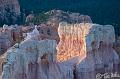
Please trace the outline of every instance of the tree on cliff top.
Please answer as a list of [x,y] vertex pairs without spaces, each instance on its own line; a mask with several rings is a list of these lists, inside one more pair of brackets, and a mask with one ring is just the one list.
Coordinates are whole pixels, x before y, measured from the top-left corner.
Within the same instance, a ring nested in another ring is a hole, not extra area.
[[[30,23],[37,24],[38,25],[42,23],[46,23],[48,21],[49,15],[44,13],[45,12],[43,12],[36,14],[32,15],[31,14],[29,15],[28,16],[26,19],[26,23]],[[29,17],[31,15],[30,19]]]

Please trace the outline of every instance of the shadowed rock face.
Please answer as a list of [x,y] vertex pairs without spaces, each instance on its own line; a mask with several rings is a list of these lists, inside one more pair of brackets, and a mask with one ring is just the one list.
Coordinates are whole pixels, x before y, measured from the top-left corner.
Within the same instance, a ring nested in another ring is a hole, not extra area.
[[[0,28],[0,52],[1,50],[0,54],[2,54],[7,51],[7,49],[14,45],[15,43],[19,43],[20,42],[26,37],[27,33],[27,32],[31,32],[34,28],[35,27],[31,27],[27,26],[29,27],[25,26],[27,27],[14,25],[8,26],[9,25],[4,25],[3,28]],[[37,31],[38,29],[39,34],[37,38],[40,40],[47,39],[51,39],[52,41],[52,39],[57,41],[58,44],[59,40],[59,37],[57,31],[57,29],[49,25],[45,25],[47,24],[43,25],[42,24],[38,26],[36,26]]]
[[22,38],[22,31],[21,26],[15,26],[17,25],[11,26],[4,25],[3,28],[0,28],[0,55],[7,51],[7,49],[14,45],[16,42],[20,42]]
[[[36,26],[36,27],[39,32],[38,38],[39,40],[48,39],[52,39],[57,41],[57,44],[59,42],[59,38],[58,33],[56,28],[50,25],[44,24],[43,24]],[[35,27],[22,27],[22,30],[25,35],[23,38],[25,38],[27,36],[27,32],[31,32],[34,28]]]
[[[37,73],[38,74],[39,74],[38,76],[42,76],[42,72],[45,76],[45,73],[43,73],[47,71],[45,71],[39,70],[39,66],[41,69],[41,65],[43,65],[42,68],[43,69],[47,68],[47,62],[53,62],[55,61],[56,49],[55,51],[56,43],[54,40],[43,40],[39,41],[33,40],[26,40],[28,41],[23,41],[19,46],[19,47],[16,45],[8,51],[7,52],[7,58],[6,62],[8,62],[4,65],[3,70],[2,79],[37,79]],[[43,78],[41,77],[40,77],[40,79]],[[46,56],[43,55],[48,55]],[[48,76],[47,74],[46,76]],[[41,63],[43,64],[40,64]]]
[[[51,29],[48,27],[43,27],[35,26],[35,28],[32,32],[28,33],[27,32],[27,36],[24,41],[23,41],[18,45],[16,45],[11,48],[7,51],[6,62],[7,63],[3,66],[2,79],[91,79],[95,79],[95,75],[100,72],[102,73],[107,72],[117,71],[118,66],[119,62],[119,58],[117,54],[113,48],[113,42],[115,42],[115,37],[114,30],[113,26],[109,25],[101,25],[89,23],[71,24],[65,23],[63,22],[59,24],[58,33],[60,40],[58,46],[56,41],[52,39],[53,40],[47,39],[48,38],[44,39],[38,35],[42,35],[39,33],[43,33],[43,35],[47,36],[47,31],[43,30],[42,32],[41,29]],[[103,70],[104,71],[99,71],[99,70]],[[57,46],[57,51],[56,49]]]

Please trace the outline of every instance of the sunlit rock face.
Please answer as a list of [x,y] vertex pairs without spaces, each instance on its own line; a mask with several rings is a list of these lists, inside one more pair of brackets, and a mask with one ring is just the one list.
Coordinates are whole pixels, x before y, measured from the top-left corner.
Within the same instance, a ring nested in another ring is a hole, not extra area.
[[[73,24],[69,24],[65,22],[61,22],[59,25],[58,32],[60,39],[60,41],[57,47],[58,51],[58,60],[62,61],[69,60],[71,58],[76,56],[80,56],[80,58],[86,55],[88,51],[89,52],[95,49],[97,49],[97,50],[101,48],[101,42],[103,42],[108,46],[110,46],[107,48],[112,48],[113,46],[114,41],[115,43],[115,35],[113,26],[109,25],[104,25],[106,26],[96,24],[88,23]],[[103,48],[102,50],[104,50]],[[63,56],[63,60],[62,58]],[[106,47],[105,48],[106,50]],[[62,57],[59,57],[60,56]],[[64,57],[65,56],[67,57]],[[65,58],[67,59],[64,59]]]
[[93,24],[86,23],[84,24],[85,23],[78,24],[74,24],[60,23],[58,30],[59,38],[60,36],[60,41],[57,48],[58,48],[58,54],[57,58],[58,56],[58,61],[65,61],[70,59],[71,58],[78,56],[81,58],[87,57],[86,56],[86,52],[92,50],[90,44],[94,39],[92,36],[93,35],[88,35],[90,31],[90,28],[91,30]]
[[114,67],[117,68],[116,65],[118,65],[119,61],[119,57],[113,48],[113,44],[115,41],[115,34],[113,26],[109,25],[101,25],[89,23],[72,24],[68,24],[64,22],[61,22],[58,29],[59,38],[60,36],[60,41],[57,47],[58,51],[57,56],[57,60],[61,62],[64,62],[71,59],[75,57],[79,57],[79,61],[75,63],[76,73],[76,78],[79,79],[95,79],[95,74],[99,72],[112,72],[114,69]]

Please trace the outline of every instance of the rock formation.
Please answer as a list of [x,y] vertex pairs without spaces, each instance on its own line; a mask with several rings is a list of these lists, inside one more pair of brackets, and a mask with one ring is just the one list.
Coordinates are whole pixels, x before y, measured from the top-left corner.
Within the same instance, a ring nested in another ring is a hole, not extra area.
[[[47,39],[51,39],[52,41],[52,39],[57,41],[57,44],[59,42],[59,38],[58,33],[56,28],[51,26],[52,25],[42,24],[37,26],[36,27],[36,28],[39,32],[38,39],[40,40]],[[24,38],[26,37],[28,32],[32,32],[30,31],[34,29],[34,27],[25,26],[27,27],[22,27],[22,31],[24,35],[23,34]]]
[[[116,71],[118,70],[119,58],[119,57],[113,48],[113,44],[115,41],[115,37],[114,30],[113,26],[109,25],[101,25],[90,23],[71,24],[65,23],[67,22],[63,22],[59,24],[58,32],[60,39],[60,43],[59,41],[58,46],[56,41],[52,39],[40,39],[44,37],[39,36],[44,31],[40,31],[42,29],[41,26],[39,31],[39,27],[40,26],[35,26],[35,29],[31,32],[27,33],[27,36],[24,41],[23,41],[19,44],[17,44],[10,48],[6,53],[6,60],[3,66],[2,79],[82,79],[96,79],[96,74],[98,73],[102,73]],[[57,46],[57,51],[56,49]]]
[[[8,48],[12,46],[16,43],[18,43],[22,41],[24,39],[26,39],[27,34],[33,30],[34,28],[35,27],[25,26],[11,25],[12,26],[5,25],[4,24],[2,28],[0,28],[0,48],[1,54],[5,53]],[[40,40],[47,39],[51,39],[52,41],[52,39],[57,41],[58,44],[59,40],[59,37],[57,31],[58,30],[50,25],[44,24],[40,24],[42,25],[36,26],[36,29],[38,29],[39,34],[37,38]]]
[[57,29],[58,29],[59,23],[62,22],[75,23],[92,23],[92,22],[91,18],[87,15],[81,15],[80,13],[66,12],[65,12],[61,10],[52,10],[48,12],[45,13],[48,14],[50,16],[47,23],[51,25]]
[[[48,68],[46,64],[47,64],[48,60],[52,62],[53,61],[55,61],[55,55],[56,51],[55,50],[56,44],[54,40],[46,40],[40,41],[30,40],[26,40],[28,41],[23,41],[19,46],[15,46],[12,48],[7,52],[8,54],[7,61],[5,62],[8,62],[4,65],[3,70],[2,79],[37,79],[37,76],[39,76],[38,79],[41,79],[48,76],[48,77],[50,76],[46,74],[46,71],[44,71],[46,67]],[[47,55],[47,59],[45,58]],[[43,64],[40,64],[41,63]],[[41,66],[42,65],[44,66]],[[44,70],[41,70],[42,69]]]
[[22,37],[21,26],[14,25],[10,26],[6,25],[3,25],[3,28],[0,29],[0,49],[1,53],[0,54],[2,54],[6,51],[8,51],[6,50],[17,42],[21,42],[20,41]]
[[[113,48],[113,44],[115,41],[115,37],[114,30],[113,26],[109,25],[104,25],[106,26],[95,24],[89,23],[71,24],[70,24],[63,22],[64,23],[60,23],[58,30],[59,38],[60,36],[60,41],[57,47],[58,51],[57,56],[57,60],[61,62],[64,62],[71,59],[75,57],[79,57],[79,61],[76,63],[72,65],[74,66],[75,64],[76,74],[76,78],[79,79],[95,79],[95,74],[99,72],[100,73],[108,72],[112,72],[114,69],[115,68],[119,68],[115,66],[118,65],[119,61],[119,57]],[[103,71],[100,71],[101,70]]]

